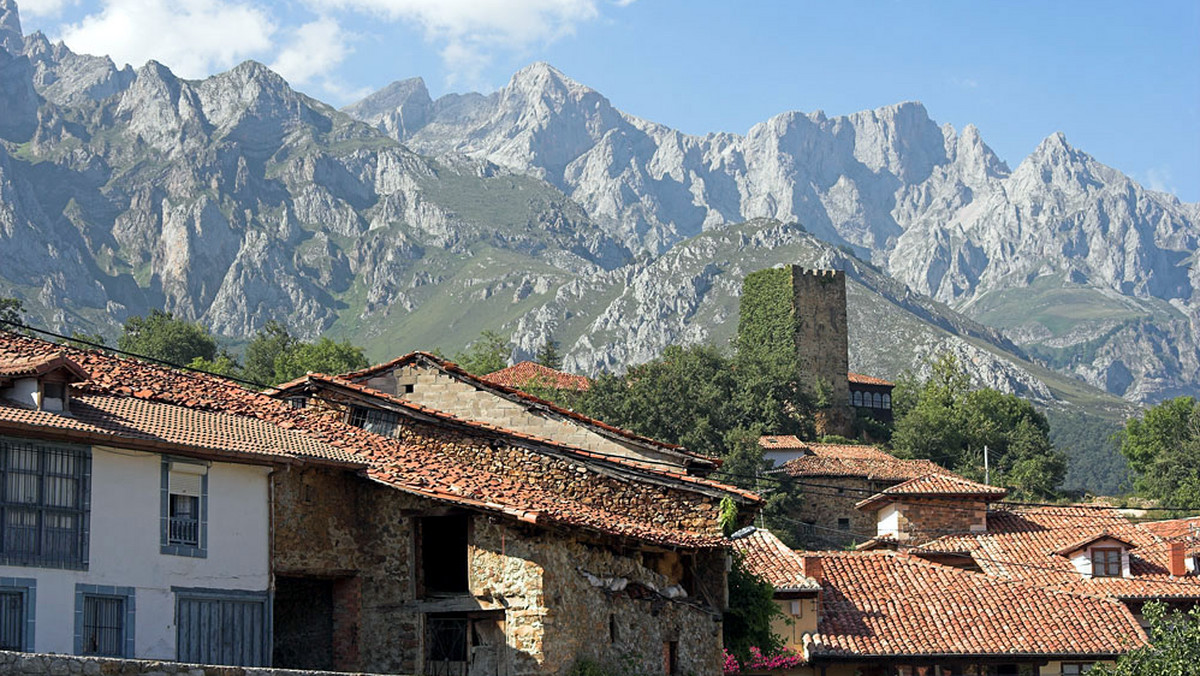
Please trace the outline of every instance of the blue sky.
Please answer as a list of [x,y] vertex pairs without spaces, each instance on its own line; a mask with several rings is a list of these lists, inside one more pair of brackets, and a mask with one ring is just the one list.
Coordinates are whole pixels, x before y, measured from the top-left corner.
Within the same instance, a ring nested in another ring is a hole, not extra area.
[[1200,201],[1200,2],[861,2],[650,0],[371,0],[19,0],[26,33],[39,29],[81,52],[110,54],[136,66],[153,57],[187,77],[202,77],[252,57],[276,68],[298,89],[340,106],[396,79],[422,75],[434,96],[453,91],[489,91],[503,85],[514,71],[533,61],[546,60],[573,78],[599,90],[624,111],[692,133],[719,131],[743,133],[751,126],[785,110],[823,110],[832,116],[908,100],[922,100],[935,121],[978,125],[986,142],[1014,168],[1045,136],[1061,130],[1074,145],[1150,187],[1170,191],[1187,201]]

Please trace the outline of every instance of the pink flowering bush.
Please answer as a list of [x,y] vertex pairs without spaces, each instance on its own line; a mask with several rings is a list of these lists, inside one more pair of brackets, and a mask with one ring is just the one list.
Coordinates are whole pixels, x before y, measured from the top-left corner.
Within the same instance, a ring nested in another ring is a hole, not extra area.
[[802,655],[793,651],[785,650],[772,655],[764,655],[758,647],[750,647],[751,657],[745,664],[740,664],[735,656],[725,651],[724,674],[740,674],[743,668],[748,671],[767,671],[788,669],[803,665],[805,661]]

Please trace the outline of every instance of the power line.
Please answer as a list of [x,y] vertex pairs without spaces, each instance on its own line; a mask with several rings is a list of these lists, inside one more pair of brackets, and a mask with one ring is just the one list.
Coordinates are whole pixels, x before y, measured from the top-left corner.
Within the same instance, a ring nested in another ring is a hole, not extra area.
[[258,382],[230,375],[212,372],[186,365],[179,364],[158,358],[123,350],[77,337],[68,336],[55,332],[14,321],[0,318],[0,323],[47,335],[74,343],[77,343],[108,352],[155,363],[183,371],[199,373],[230,380],[264,389],[270,386]]

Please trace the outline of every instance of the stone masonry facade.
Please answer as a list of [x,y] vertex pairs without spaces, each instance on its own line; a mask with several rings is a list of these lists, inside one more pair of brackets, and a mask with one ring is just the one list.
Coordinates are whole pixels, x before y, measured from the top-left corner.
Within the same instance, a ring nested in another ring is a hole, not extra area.
[[[721,666],[720,609],[724,607],[724,552],[720,549],[679,552],[643,547],[478,513],[462,512],[445,503],[407,494],[348,473],[323,468],[278,472],[274,478],[276,498],[274,564],[277,577],[353,580],[354,593],[343,594],[334,609],[333,635],[346,637],[335,649],[335,669],[392,673],[425,673],[432,624],[444,618],[469,618],[482,650],[487,647],[487,671],[503,675],[564,673],[578,658],[589,657],[603,663],[635,663],[646,672],[661,672],[664,649],[673,642],[680,673],[718,674]],[[467,518],[467,593],[445,597],[422,594],[418,529],[420,520],[458,512]]]
[[870,539],[876,532],[876,513],[857,509],[855,505],[865,497],[897,482],[872,481],[861,477],[815,477],[804,480],[820,484],[819,488],[801,491],[800,506],[788,516],[794,522],[801,548],[810,549],[842,548]]
[[0,651],[0,673],[36,676],[345,676],[326,671],[203,665],[164,661],[92,657],[54,654],[24,653],[5,651]]
[[965,498],[948,502],[945,497],[906,497],[902,500],[896,501],[892,505],[898,512],[898,538],[914,544],[919,544],[950,534],[963,534],[986,531],[989,503],[979,499]]
[[531,410],[529,406],[506,399],[492,392],[465,383],[430,366],[406,365],[374,375],[363,383],[368,387],[464,418],[486,422],[598,453],[663,462],[679,462],[678,456],[603,434],[548,410]]

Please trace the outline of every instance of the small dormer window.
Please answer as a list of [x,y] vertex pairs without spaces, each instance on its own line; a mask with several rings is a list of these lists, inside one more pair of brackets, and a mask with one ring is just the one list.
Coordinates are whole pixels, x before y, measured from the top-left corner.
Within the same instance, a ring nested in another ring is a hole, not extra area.
[[44,382],[42,386],[41,409],[49,411],[62,411],[67,410],[67,393],[68,389],[66,384],[61,382]]
[[1122,577],[1122,550],[1118,548],[1097,547],[1091,551],[1092,575],[1096,577]]

